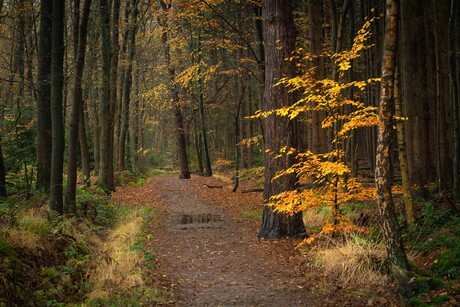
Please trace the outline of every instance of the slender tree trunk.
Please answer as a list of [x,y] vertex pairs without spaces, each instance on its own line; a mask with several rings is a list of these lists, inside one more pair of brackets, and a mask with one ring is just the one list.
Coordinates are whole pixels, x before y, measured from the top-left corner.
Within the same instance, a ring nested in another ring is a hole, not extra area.
[[[74,39],[74,43],[77,47],[74,54],[74,65],[75,69],[73,83],[72,103],[71,108],[70,123],[69,144],[67,164],[68,168],[68,175],[65,202],[67,213],[76,214],[76,197],[77,175],[77,155],[80,126],[79,119],[84,117],[82,95],[82,79],[85,61],[87,30],[91,4],[91,0],[85,0],[81,20],[74,20],[74,27],[79,28],[73,32],[78,35]],[[83,175],[88,177],[88,174]]]
[[[290,0],[262,0],[262,16],[264,25],[265,63],[265,82],[263,111],[271,110],[292,104],[287,88],[273,85],[282,77],[292,77],[294,72],[294,62],[284,60],[290,56],[295,47],[296,32]],[[264,119],[264,131],[265,149],[275,154],[265,153],[265,174],[264,197],[265,201],[269,201],[271,196],[294,188],[295,178],[285,176],[274,181],[272,179],[276,172],[290,167],[293,162],[290,157],[275,159],[274,157],[283,146],[295,147],[296,136],[292,121],[284,117],[270,116]],[[275,239],[286,236],[293,236],[305,231],[300,214],[289,216],[273,212],[272,206],[264,206],[261,228],[258,237],[268,239]]]
[[[205,122],[204,103],[204,90],[203,79],[200,75],[199,86],[199,111],[200,127],[202,139],[204,158],[205,176],[208,177],[212,176],[212,172],[211,163],[208,144],[206,126]],[[199,50],[198,55],[199,53],[198,60],[200,66],[201,64],[201,55],[202,51],[201,42],[201,37],[198,33],[198,38]],[[200,70],[199,73],[201,75]]]
[[385,20],[386,28],[384,40],[381,90],[379,112],[378,134],[375,178],[377,193],[377,202],[380,209],[380,213],[383,224],[383,232],[385,236],[387,253],[392,272],[398,283],[399,290],[404,300],[410,297],[408,278],[406,273],[410,268],[404,248],[400,230],[396,215],[391,191],[390,164],[390,151],[392,123],[392,118],[394,98],[394,83],[395,77],[396,55],[398,43],[398,26],[399,4],[399,0],[387,0],[386,16]]
[[140,109],[138,96],[139,92],[139,68],[136,68],[135,75],[134,90],[135,94],[134,96],[136,97],[133,102],[133,108],[132,112],[133,122],[132,126],[133,152],[133,159],[134,161],[132,170],[137,172],[140,168],[139,161],[140,137]]
[[409,230],[412,230],[414,225],[415,219],[414,208],[412,199],[411,186],[409,171],[407,163],[407,152],[405,138],[405,127],[404,123],[402,119],[404,115],[402,111],[402,102],[400,94],[400,84],[399,73],[397,70],[396,73],[394,83],[394,94],[395,110],[397,133],[398,149],[400,170],[402,182],[403,193],[403,197],[405,212]]
[[84,105],[84,101],[82,100],[80,105],[79,118],[79,140],[81,156],[82,165],[83,185],[89,188],[90,184],[91,169],[90,166],[90,155],[88,142],[87,135],[87,122],[85,116]]
[[0,197],[7,197],[6,180],[6,172],[4,163],[3,152],[2,147],[3,149],[1,137],[0,139]]
[[459,89],[458,84],[458,80],[457,63],[458,53],[455,47],[458,37],[458,33],[455,28],[457,11],[458,9],[458,0],[451,0],[451,8],[449,20],[448,40],[449,52],[449,72],[451,96],[451,106],[453,129],[454,156],[453,175],[453,190],[455,197],[460,197],[460,129],[459,106],[458,108],[459,100],[458,93]]
[[98,185],[102,187],[107,193],[115,190],[113,170],[113,117],[111,103],[111,75],[111,59],[114,59],[111,55],[112,50],[111,46],[110,25],[110,9],[108,0],[99,0],[99,7],[102,48],[102,82],[101,86],[99,114],[100,130],[100,160],[98,181]]
[[[180,174],[180,179],[190,179],[190,173],[188,164],[188,160],[186,148],[186,142],[183,118],[182,112],[180,106],[179,95],[177,87],[174,83],[175,75],[175,69],[171,61],[170,48],[168,40],[168,25],[167,16],[164,16],[160,23],[163,27],[162,40],[164,55],[169,77],[171,82],[170,87],[170,95],[173,105],[173,110],[176,128],[176,139],[178,159]],[[163,0],[158,0],[163,10],[166,14],[170,8]]]
[[[119,68],[120,45],[119,40],[120,6],[120,0],[109,0],[112,6],[111,23],[111,54],[110,77],[110,105],[111,123],[109,131],[110,137],[110,151],[112,152],[110,156],[110,161],[108,164],[110,168],[109,174],[113,183],[114,181],[114,167],[115,169],[114,155],[117,151],[114,145],[115,138],[114,135],[115,115],[115,111],[120,103],[118,102],[121,98],[118,94],[118,80],[119,76],[118,72]],[[112,186],[115,188],[115,185]]]
[[63,162],[65,143],[63,116],[63,97],[64,75],[63,69],[64,59],[64,20],[65,0],[53,0],[53,5],[52,40],[51,81],[52,81],[51,92],[51,106],[52,128],[52,159],[50,185],[50,204],[51,210],[63,214]]
[[39,38],[38,61],[37,84],[37,176],[36,189],[45,192],[49,191],[51,175],[51,156],[49,153],[52,147],[52,132],[51,109],[51,46],[52,8],[53,0],[41,0],[40,11],[40,27]]
[[121,120],[120,130],[119,147],[119,154],[118,167],[120,171],[125,170],[125,149],[126,139],[129,129],[129,117],[130,111],[129,107],[131,96],[133,63],[135,54],[135,49],[137,26],[137,17],[138,13],[137,4],[137,0],[132,0],[130,22],[127,36],[128,42],[128,55],[127,62],[128,62],[124,76],[123,89],[122,105]]
[[[309,36],[310,45],[309,46],[310,52],[318,56],[324,52],[323,48],[324,38],[322,26],[323,22],[323,0],[308,0]],[[312,111],[310,115],[311,116],[310,133],[310,138],[307,143],[314,153],[325,153],[327,150],[327,129],[322,129],[321,124],[326,116],[325,112]],[[316,75],[318,79],[324,79],[324,59],[318,57],[313,64],[316,68]]]

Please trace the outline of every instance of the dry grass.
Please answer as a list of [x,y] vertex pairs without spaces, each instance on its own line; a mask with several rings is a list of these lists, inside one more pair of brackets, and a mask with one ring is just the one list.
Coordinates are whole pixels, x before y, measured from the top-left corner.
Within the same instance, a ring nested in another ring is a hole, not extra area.
[[325,217],[325,216],[323,212],[317,209],[310,209],[302,212],[302,217],[304,225],[309,228],[319,228],[323,225]]
[[15,248],[25,249],[30,254],[39,256],[44,251],[48,250],[50,247],[49,241],[40,235],[27,230],[9,229],[7,240],[9,244]]
[[384,262],[386,258],[386,252],[384,244],[378,241],[372,241],[366,238],[355,237],[351,237],[341,244],[336,245],[332,247],[319,247],[316,251],[314,256],[324,269],[326,273],[337,277],[341,283],[345,285],[350,284],[379,286],[390,283],[388,276],[384,271]]
[[97,258],[94,261],[94,267],[90,279],[93,289],[89,296],[90,300],[108,297],[113,291],[120,290],[126,291],[134,287],[143,285],[144,283],[142,276],[142,267],[144,263],[143,255],[136,251],[131,250],[142,230],[143,219],[140,210],[133,210],[133,212],[126,216],[108,236],[107,240],[100,246]]

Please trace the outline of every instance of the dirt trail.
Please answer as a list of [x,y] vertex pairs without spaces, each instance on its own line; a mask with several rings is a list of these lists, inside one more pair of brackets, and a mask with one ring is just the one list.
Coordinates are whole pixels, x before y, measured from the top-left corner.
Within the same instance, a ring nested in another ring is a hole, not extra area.
[[[240,209],[242,213],[255,205],[246,202],[259,198],[261,203],[260,195],[247,195],[238,193],[239,201],[235,200],[229,187],[223,182],[215,179],[195,177],[191,180],[179,180],[175,174],[157,177],[152,183],[160,193],[158,206],[162,213],[161,221],[153,225],[154,238],[151,242],[151,247],[159,262],[159,273],[166,276],[174,288],[178,306],[313,306],[316,300],[304,288],[305,279],[297,272],[294,254],[290,252],[278,254],[279,249],[292,249],[294,242],[275,243],[258,241],[256,237],[255,221],[246,221],[235,213]],[[223,188],[208,188],[205,184],[223,186]],[[242,208],[229,208],[229,206],[237,206],[240,201]],[[225,203],[231,197],[233,204]]]
[[298,241],[292,240],[270,241],[259,241],[256,236],[259,225],[259,219],[250,216],[261,208],[262,198],[261,193],[231,193],[232,185],[215,178],[194,177],[190,180],[179,180],[177,175],[160,175],[151,180],[141,188],[130,187],[121,189],[117,193],[124,203],[130,202],[153,207],[157,213],[150,231],[154,237],[146,245],[157,258],[157,264],[154,272],[159,285],[165,286],[172,291],[176,306],[368,306],[369,298],[352,294],[355,289],[345,289],[324,276],[313,268],[294,248]]

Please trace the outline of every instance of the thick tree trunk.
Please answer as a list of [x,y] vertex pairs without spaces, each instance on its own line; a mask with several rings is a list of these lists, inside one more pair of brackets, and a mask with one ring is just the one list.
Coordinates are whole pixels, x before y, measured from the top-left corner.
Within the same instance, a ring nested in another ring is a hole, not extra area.
[[63,115],[63,96],[64,74],[63,70],[64,58],[64,20],[65,0],[53,0],[52,42],[51,79],[52,83],[51,90],[51,107],[52,129],[52,159],[50,185],[50,206],[51,210],[63,214],[63,162],[65,145],[65,141]]
[[[282,77],[292,77],[294,72],[294,62],[284,60],[290,56],[295,47],[295,35],[296,31],[294,23],[291,2],[287,0],[262,0],[262,15],[264,27],[265,61],[265,81],[263,110],[273,110],[292,103],[287,87],[273,85]],[[264,131],[265,149],[275,154],[265,153],[265,174],[264,197],[265,201],[269,201],[270,197],[284,191],[294,189],[295,178],[285,177],[272,181],[276,172],[289,167],[292,163],[291,158],[287,157],[275,159],[274,157],[283,146],[295,147],[296,137],[293,124],[287,117],[269,116],[264,121]],[[288,216],[283,214],[274,213],[271,206],[264,207],[261,227],[258,238],[275,239],[286,236],[294,236],[304,231],[301,215]]]
[[51,155],[49,154],[52,147],[52,132],[51,109],[51,46],[52,8],[53,0],[41,0],[40,11],[40,28],[39,37],[38,60],[37,85],[37,177],[36,188],[41,191],[48,192],[50,186],[51,172]]
[[102,50],[102,80],[100,98],[99,116],[100,126],[100,160],[98,181],[98,185],[102,187],[107,192],[114,191],[115,189],[113,170],[113,117],[111,105],[111,77],[111,54],[110,17],[109,0],[99,0],[99,7]]
[[[68,168],[68,175],[65,199],[66,211],[72,214],[76,214],[76,197],[77,175],[77,155],[80,126],[79,120],[84,117],[82,95],[82,79],[85,61],[86,44],[87,30],[91,4],[91,0],[85,0],[81,20],[74,20],[74,27],[79,29],[73,32],[78,35],[74,39],[74,43],[77,47],[74,54],[75,57],[74,62],[75,69],[73,83],[72,103],[71,108],[70,123],[69,144],[67,164]],[[88,177],[88,174],[83,175]]]
[[383,225],[383,231],[386,242],[386,248],[391,270],[398,283],[399,290],[404,300],[408,299],[410,293],[406,271],[410,268],[404,248],[399,225],[397,219],[394,206],[391,189],[390,167],[390,151],[393,107],[394,99],[394,83],[395,77],[396,55],[398,43],[398,24],[399,4],[399,0],[387,0],[386,17],[386,29],[384,39],[382,74],[379,114],[376,167],[375,177],[377,193],[377,200]]

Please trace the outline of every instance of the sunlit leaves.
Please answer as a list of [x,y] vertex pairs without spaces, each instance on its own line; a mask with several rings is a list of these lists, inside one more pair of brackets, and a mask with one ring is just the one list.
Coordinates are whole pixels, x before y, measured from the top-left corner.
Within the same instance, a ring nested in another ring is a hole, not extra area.
[[[291,92],[295,92],[300,98],[294,104],[273,110],[263,111],[257,111],[252,118],[265,118],[269,116],[279,116],[291,119],[314,112],[321,112],[325,115],[321,123],[321,127],[328,130],[331,136],[333,148],[330,152],[318,154],[311,151],[298,152],[293,148],[284,147],[276,153],[267,152],[279,160],[294,155],[295,163],[289,168],[280,171],[272,178],[273,182],[284,176],[296,176],[298,189],[281,193],[272,197],[268,201],[268,205],[273,207],[275,212],[291,215],[310,209],[329,208],[329,213],[320,232],[309,237],[305,243],[310,243],[316,238],[338,232],[345,233],[366,231],[354,225],[339,209],[351,203],[370,201],[375,198],[375,187],[364,187],[357,179],[351,176],[351,170],[345,162],[345,152],[341,149],[344,142],[355,129],[375,126],[378,121],[377,109],[362,101],[363,93],[372,85],[380,81],[379,77],[366,80],[352,80],[346,78],[344,73],[352,68],[353,60],[358,58],[363,51],[370,47],[367,43],[370,37],[370,25],[374,18],[366,21],[364,25],[355,38],[351,49],[328,56],[339,73],[335,78],[318,79],[315,67],[305,69],[303,74],[292,78],[281,78],[274,86],[284,86]],[[307,54],[301,60],[297,54],[285,60],[298,60],[303,63],[310,63],[309,67],[313,66],[313,61],[319,57]]]

